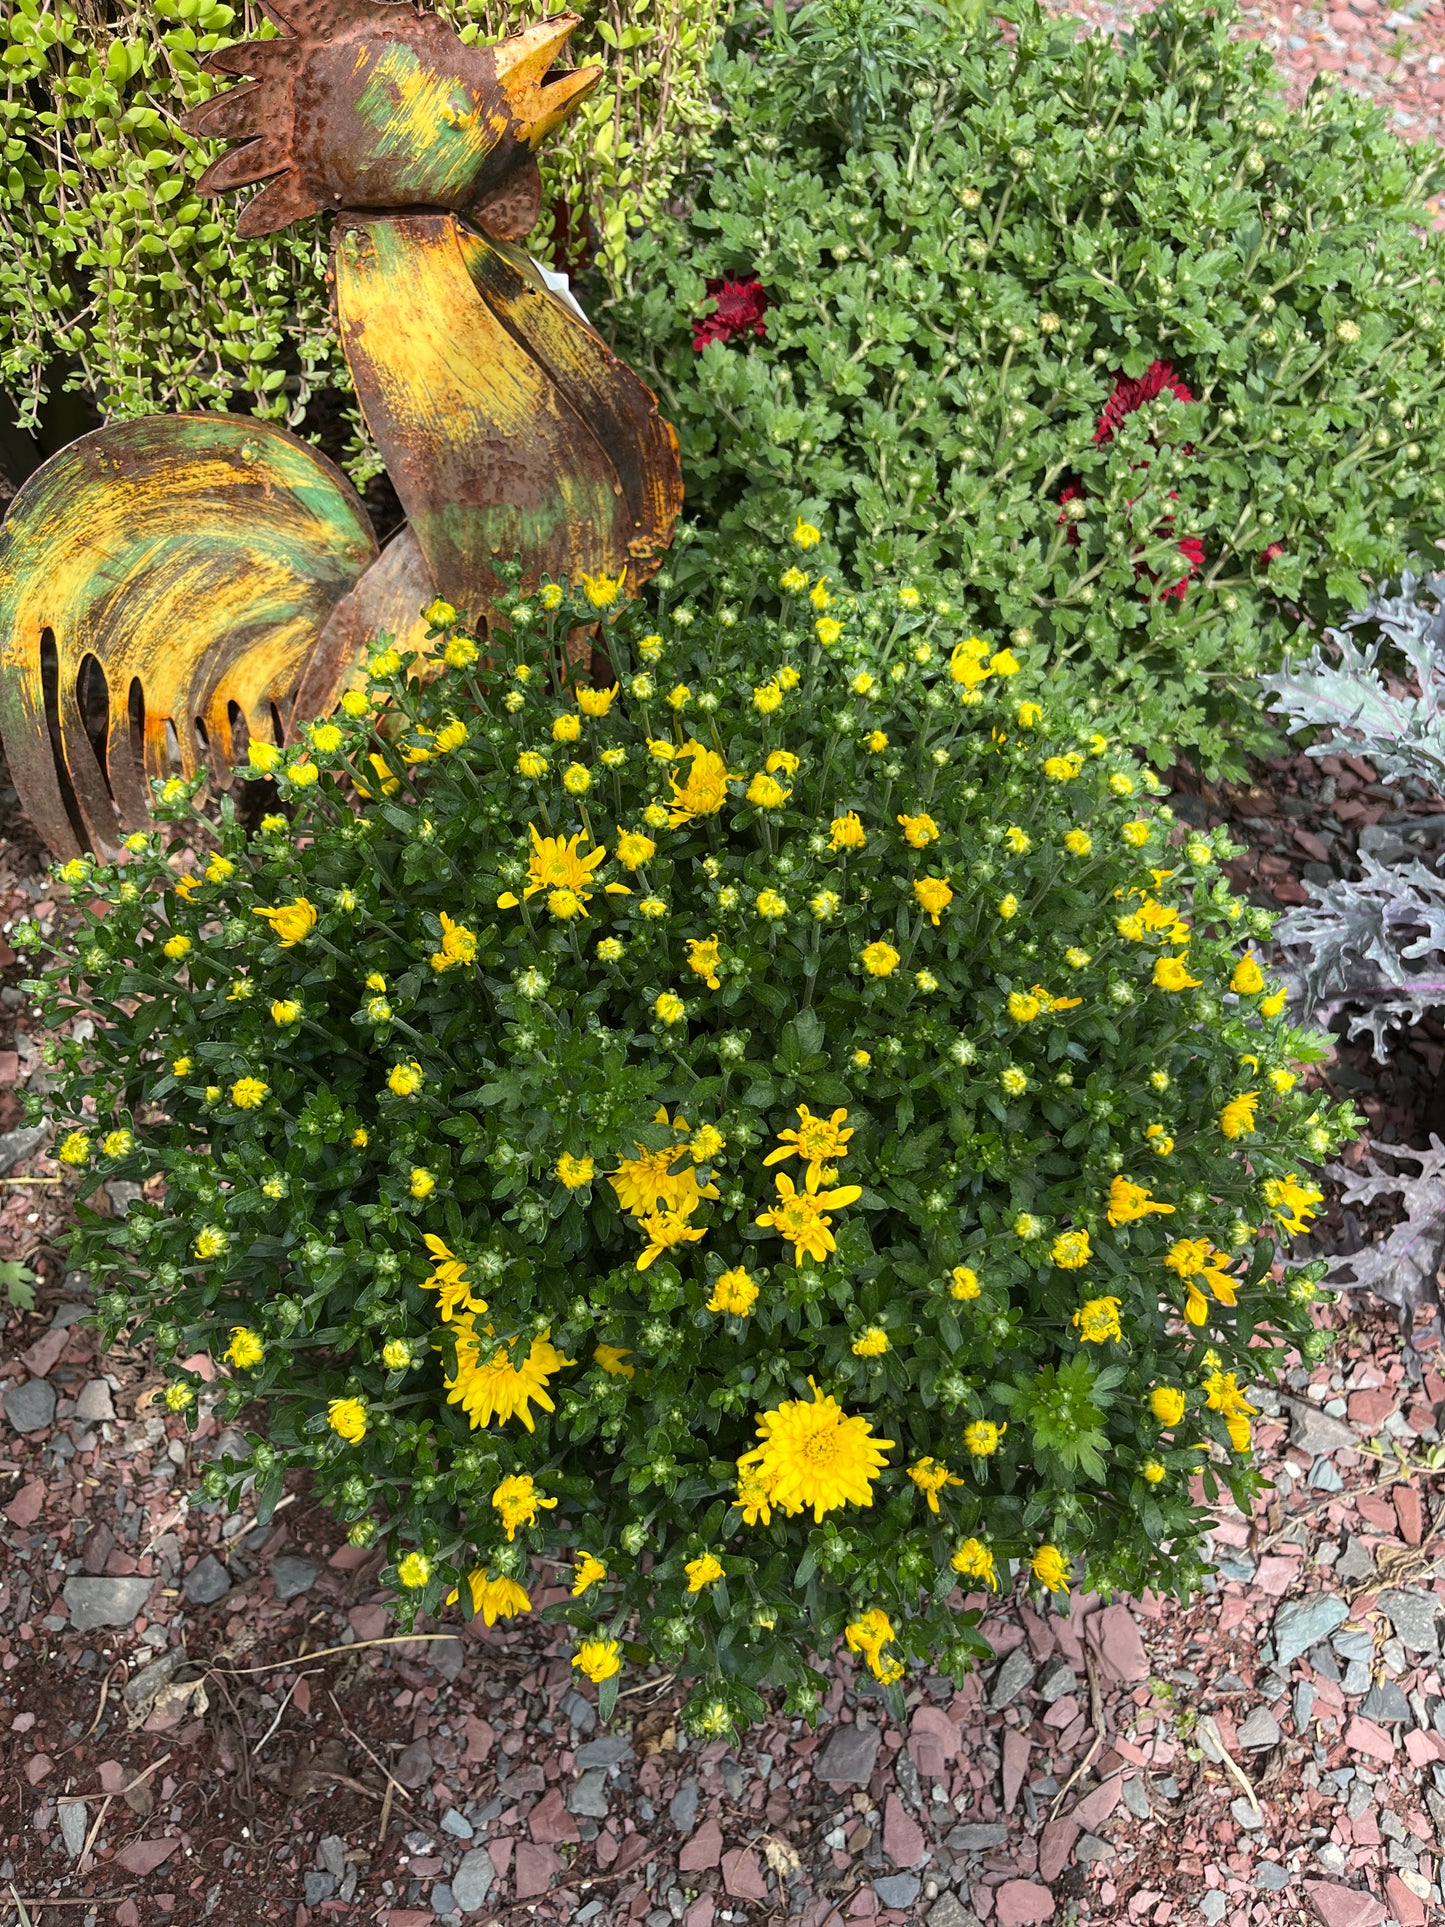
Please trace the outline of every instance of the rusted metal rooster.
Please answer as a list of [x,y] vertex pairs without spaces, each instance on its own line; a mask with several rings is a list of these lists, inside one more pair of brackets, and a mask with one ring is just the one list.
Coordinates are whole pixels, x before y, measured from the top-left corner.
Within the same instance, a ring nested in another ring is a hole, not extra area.
[[224,785],[248,735],[275,742],[334,705],[371,639],[386,633],[405,649],[424,644],[423,610],[438,594],[480,622],[499,585],[494,565],[521,558],[525,582],[625,572],[629,590],[652,574],[675,526],[682,494],[676,439],[651,395],[516,245],[540,215],[536,146],[599,80],[595,66],[545,78],[579,19],[561,14],[491,47],[466,47],[439,18],[401,0],[265,0],[281,36],[213,53],[211,70],[252,79],[193,110],[190,132],[245,142],[214,161],[200,183],[210,193],[266,181],[239,218],[241,235],[260,235],[321,211],[334,212],[331,277],[337,323],[359,403],[409,520],[383,551],[347,479],[312,447],[264,421],[216,413],[146,418],[102,427],[50,459],[19,492],[0,532],[0,728],[21,802],[56,854],[108,849],[148,817],[148,778],[209,768]]

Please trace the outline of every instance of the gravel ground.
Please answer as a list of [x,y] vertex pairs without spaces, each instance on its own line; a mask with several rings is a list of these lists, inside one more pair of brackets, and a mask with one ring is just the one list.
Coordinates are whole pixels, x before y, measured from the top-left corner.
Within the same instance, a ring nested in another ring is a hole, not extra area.
[[[206,1414],[194,1435],[153,1406],[158,1376],[143,1355],[97,1355],[57,1248],[68,1197],[43,1153],[7,1146],[21,1084],[43,1074],[3,931],[18,914],[55,915],[37,857],[0,782],[0,1259],[22,1259],[41,1279],[37,1310],[8,1316],[0,1361],[0,1927],[385,1923],[387,1927],[496,1922],[875,1923],[1016,1927],[1038,1922],[1429,1927],[1440,1920],[1445,1774],[1438,1420],[1445,1377],[1406,1381],[1394,1321],[1374,1306],[1355,1309],[1337,1359],[1310,1374],[1298,1365],[1256,1429],[1269,1489],[1247,1519],[1227,1505],[1216,1514],[1217,1577],[1194,1604],[1072,1597],[1066,1615],[988,1602],[997,1662],[959,1692],[928,1676],[913,1680],[901,1730],[842,1655],[818,1732],[775,1719],[734,1747],[688,1745],[675,1724],[681,1692],[665,1674],[634,1683],[605,1734],[554,1636],[536,1626],[396,1642],[372,1571],[297,1487],[268,1527],[183,1500],[219,1435]],[[1179,772],[1181,815],[1233,824],[1252,847],[1234,878],[1257,901],[1298,902],[1313,866],[1347,866],[1362,830],[1390,829],[1397,804],[1354,758],[1332,771],[1283,757],[1234,790],[1214,790]],[[1445,0],[1323,7],[1255,2],[1245,17],[1277,53],[1293,99],[1322,68],[1384,99],[1405,137],[1445,139]],[[1378,1138],[1416,1144],[1440,1123],[1445,1031],[1424,1026],[1387,1070],[1342,1047],[1324,1075],[1362,1105]],[[1080,0],[1073,12],[1111,28],[1142,8]]]

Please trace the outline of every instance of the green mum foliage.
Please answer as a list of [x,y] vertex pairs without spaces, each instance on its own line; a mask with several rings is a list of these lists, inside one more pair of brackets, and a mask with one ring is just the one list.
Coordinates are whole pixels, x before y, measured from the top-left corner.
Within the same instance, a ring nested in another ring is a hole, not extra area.
[[[1043,1584],[1190,1588],[1204,1558],[1192,1473],[1250,1500],[1248,1382],[1273,1374],[1290,1344],[1314,1346],[1309,1275],[1281,1271],[1276,1249],[1319,1198],[1302,1173],[1337,1144],[1348,1118],[1299,1086],[1294,1064],[1312,1051],[1249,950],[1269,929],[1222,881],[1223,834],[1185,836],[1148,771],[1047,691],[1028,660],[973,634],[958,603],[927,577],[848,592],[839,561],[800,523],[791,559],[744,545],[711,580],[688,544],[646,609],[601,578],[509,605],[491,659],[435,604],[437,660],[422,677],[390,650],[301,749],[251,748],[281,804],[248,832],[227,799],[207,818],[181,778],[161,787],[162,830],[133,838],[115,865],[67,864],[83,934],[46,981],[48,1016],[92,1015],[95,1034],[53,1045],[61,1162],[148,1188],[120,1223],[83,1211],[74,1260],[95,1275],[103,1321],[161,1349],[174,1409],[193,1409],[200,1383],[181,1362],[204,1350],[229,1370],[222,1416],[250,1415],[251,1454],[207,1475],[212,1500],[254,1477],[263,1514],[302,1468],[364,1544],[380,1533],[404,1604],[514,1614],[560,1570],[574,1590],[545,1614],[575,1627],[579,1666],[614,1695],[619,1665],[653,1656],[699,1681],[691,1718],[704,1731],[757,1714],[766,1687],[817,1707],[816,1653],[842,1632],[889,1693],[911,1663],[965,1669],[980,1646],[957,1589],[986,1593],[1023,1560]],[[597,624],[593,653],[566,646]]]
[[[0,382],[16,401],[21,427],[31,427],[49,389],[60,381],[87,392],[110,418],[176,409],[230,407],[302,427],[319,394],[339,391],[351,435],[351,472],[361,482],[380,468],[349,398],[350,380],[332,329],[326,288],[327,228],[318,220],[261,240],[238,241],[234,225],[243,196],[203,201],[194,184],[219,147],[183,134],[178,119],[220,85],[198,65],[207,52],[273,31],[258,7],[215,0],[5,0],[0,19],[5,144],[0,196],[7,245],[0,266]],[[572,57],[602,62],[608,79],[542,153],[545,190],[571,249],[594,244],[607,274],[621,270],[629,225],[648,218],[666,196],[692,141],[711,121],[705,69],[714,42],[714,11],[699,0],[649,0],[620,23],[611,7],[582,1]],[[549,11],[535,0],[444,0],[440,9],[466,40],[499,38]]]
[[[1283,107],[1269,54],[1235,37],[1232,9],[1191,0],[1161,6],[1116,43],[1022,0],[976,28],[896,4],[816,5],[791,19],[744,10],[715,66],[724,121],[686,209],[654,224],[632,255],[627,294],[613,312],[619,347],[654,383],[682,437],[690,503],[741,528],[802,509],[834,530],[863,575],[926,559],[959,568],[981,625],[1029,630],[1050,654],[1134,709],[1136,736],[1167,763],[1182,746],[1229,770],[1263,730],[1253,672],[1274,665],[1302,620],[1316,627],[1418,553],[1437,553],[1444,529],[1445,245],[1421,203],[1440,183],[1438,149],[1395,139],[1380,107],[1322,77],[1298,112]],[[722,297],[716,284],[757,280],[767,301]],[[698,353],[693,330],[710,315],[713,339]]]

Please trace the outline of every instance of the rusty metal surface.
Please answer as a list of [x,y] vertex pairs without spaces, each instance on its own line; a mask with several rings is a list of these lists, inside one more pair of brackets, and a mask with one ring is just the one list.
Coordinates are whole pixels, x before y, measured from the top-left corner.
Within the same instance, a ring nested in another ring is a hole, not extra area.
[[214,161],[200,183],[209,193],[266,182],[241,215],[240,233],[257,236],[323,210],[338,212],[332,271],[340,332],[363,410],[410,521],[381,557],[359,499],[332,464],[276,426],[224,415],[153,418],[105,427],[52,458],[19,493],[0,532],[0,724],[20,798],[53,851],[107,850],[148,816],[147,777],[209,769],[225,784],[249,734],[280,740],[290,725],[330,710],[379,635],[424,650],[423,610],[438,590],[482,627],[498,584],[494,561],[522,558],[525,582],[625,573],[629,593],[654,571],[682,507],[677,440],[649,392],[511,244],[535,226],[541,206],[535,146],[597,83],[600,67],[546,76],[580,18],[564,13],[489,47],[467,47],[438,16],[400,0],[264,0],[283,35],[210,55],[211,70],[250,78],[192,111],[191,132],[242,143]]
[[363,661],[368,649],[385,636],[401,650],[429,655],[428,626],[422,614],[438,593],[412,530],[404,526],[346,595],[337,603],[307,662],[292,705],[293,725],[331,713],[347,687],[364,685]]
[[519,172],[529,172],[537,143],[597,85],[601,67],[573,70],[546,84],[544,77],[580,19],[572,13],[544,21],[491,47],[465,46],[441,18],[394,0],[269,0],[268,10],[288,31],[281,39],[237,45],[208,56],[211,71],[254,76],[249,84],[214,97],[188,114],[185,124],[194,135],[244,141],[211,164],[199,186],[212,193],[268,180],[240,217],[241,235],[263,235],[316,212],[411,207],[475,211]]
[[[54,852],[72,855],[86,842],[103,851],[148,817],[148,778],[212,768],[227,781],[242,730],[271,741],[323,625],[377,552],[368,519],[350,484],[325,458],[271,425],[221,414],[138,419],[96,430],[51,458],[20,490],[0,531],[0,732],[21,804]],[[104,704],[82,705],[82,673],[103,678]]]
[[498,588],[494,562],[522,558],[526,588],[544,574],[563,580],[627,569],[630,589],[654,572],[680,510],[682,487],[676,440],[650,392],[589,326],[547,289],[524,252],[476,233],[451,215],[411,214],[391,217],[345,216],[337,225],[333,254],[337,317],[359,402],[440,593],[466,613],[478,615]]

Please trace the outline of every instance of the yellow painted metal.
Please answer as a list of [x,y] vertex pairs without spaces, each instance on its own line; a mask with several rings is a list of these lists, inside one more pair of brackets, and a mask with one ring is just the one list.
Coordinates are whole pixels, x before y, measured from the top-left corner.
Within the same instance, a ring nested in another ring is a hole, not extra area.
[[[146,777],[189,776],[208,766],[226,783],[244,734],[277,741],[299,676],[327,619],[377,553],[365,512],[344,476],[315,451],[268,424],[225,415],[191,415],[112,424],[62,450],[25,484],[0,531],[0,731],[22,803],[54,851],[70,853],[87,842],[104,851],[149,815]],[[104,705],[81,705],[82,676],[103,678]]]
[[333,256],[337,317],[359,401],[439,592],[466,613],[480,618],[499,586],[496,562],[520,559],[527,589],[543,574],[565,581],[626,570],[629,591],[654,572],[681,508],[682,488],[676,439],[649,390],[571,309],[548,290],[524,251],[483,235],[447,213],[345,218],[338,222]]

